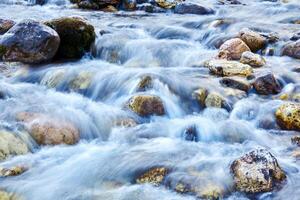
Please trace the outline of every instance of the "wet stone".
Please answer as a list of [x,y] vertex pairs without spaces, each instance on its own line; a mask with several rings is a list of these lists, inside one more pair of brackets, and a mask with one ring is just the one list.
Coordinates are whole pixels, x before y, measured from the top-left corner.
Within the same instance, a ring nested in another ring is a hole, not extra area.
[[25,172],[28,169],[22,166],[13,166],[15,167],[7,168],[0,168],[0,177],[16,176],[21,174]]
[[280,93],[281,89],[281,87],[279,83],[276,79],[272,73],[267,73],[267,74],[260,76],[256,78],[253,84],[253,86],[257,92],[258,94],[265,95],[269,95],[276,94]]
[[282,129],[289,130],[293,130],[300,131],[300,104],[298,103],[286,103],[282,105],[277,109],[275,114],[277,122]]
[[192,141],[197,142],[199,138],[198,139],[198,134],[197,127],[195,126],[191,126],[187,128],[186,128],[183,133],[183,136],[186,141]]
[[262,149],[258,149],[252,151],[237,159],[232,163],[231,168],[233,174],[234,180],[235,185],[237,190],[248,193],[253,193],[268,192],[272,190],[286,179],[286,175],[279,165],[275,157],[271,153],[266,150]]
[[135,181],[139,184],[143,184],[147,183],[151,184],[155,186],[158,186],[162,184],[165,178],[165,177],[169,172],[169,170],[167,168],[163,167],[155,167],[143,173],[137,177]]
[[266,46],[267,42],[266,38],[260,35],[260,34],[249,29],[242,29],[239,33],[239,38],[240,38],[248,45],[252,52],[257,52],[257,51],[262,49]]
[[15,25],[15,22],[11,20],[5,19],[0,19],[0,35],[4,34],[11,28]]
[[149,89],[153,87],[153,80],[151,76],[147,76],[143,77],[140,81],[137,86],[137,90],[138,92],[147,91],[145,90]]
[[219,49],[218,58],[222,59],[233,60],[240,60],[241,57],[244,52],[249,51],[250,51],[249,47],[247,46],[245,42],[238,38],[234,38],[234,39],[227,40],[226,42],[221,45]]
[[249,66],[256,67],[261,67],[265,65],[266,63],[265,59],[261,56],[257,54],[255,54],[251,52],[247,51],[242,54],[242,56],[240,60],[241,63],[251,65]]
[[246,80],[238,77],[225,77],[220,80],[221,85],[223,85],[223,86],[232,88],[241,90],[247,92],[249,91],[251,87],[250,83]]
[[146,117],[152,115],[164,115],[165,113],[165,109],[162,101],[160,98],[160,97],[152,95],[138,95],[131,97],[128,103],[129,108],[134,112],[139,115],[143,117]]
[[291,139],[292,144],[294,144],[298,146],[300,146],[300,136],[293,136]]

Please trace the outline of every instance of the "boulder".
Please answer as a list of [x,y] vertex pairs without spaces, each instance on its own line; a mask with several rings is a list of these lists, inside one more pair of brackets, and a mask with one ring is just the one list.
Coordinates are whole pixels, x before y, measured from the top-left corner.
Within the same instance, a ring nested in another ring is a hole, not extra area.
[[137,4],[136,0],[124,0],[123,3],[123,8],[128,11],[132,11],[136,10],[136,6]]
[[244,76],[246,77],[252,75],[253,71],[253,70],[251,67],[251,66],[235,61],[219,60],[211,60],[209,61],[204,63],[204,66],[209,68],[210,72],[215,75],[222,76],[236,76],[234,75],[240,76]]
[[239,33],[239,38],[244,41],[251,50],[253,52],[257,52],[257,51],[262,49],[266,46],[267,42],[266,38],[260,35],[260,34],[249,29],[242,29]]
[[214,10],[210,8],[206,7],[205,7],[201,5],[190,3],[180,3],[175,6],[174,13],[181,14],[195,14],[200,15],[213,14],[214,12]]
[[245,51],[250,51],[249,47],[247,46],[245,42],[238,38],[235,38],[228,40],[220,46],[218,56],[218,58],[222,59],[233,60],[240,60],[242,53],[247,52]]
[[300,131],[300,104],[298,103],[286,103],[282,105],[277,109],[275,114],[277,122],[282,129],[289,130],[293,130]]
[[256,78],[253,84],[254,87],[258,94],[265,95],[277,94],[280,93],[281,89],[281,87],[280,85],[272,73],[268,73],[264,75],[262,75]]
[[266,63],[265,59],[261,56],[257,54],[255,54],[251,52],[247,51],[248,52],[244,52],[241,57],[240,62],[244,64],[247,64],[253,67],[255,67],[255,68],[264,66]]
[[250,83],[246,80],[242,78],[238,77],[225,77],[220,80],[220,84],[226,87],[228,87],[241,90],[247,92],[249,91],[251,87]]
[[29,149],[26,143],[15,135],[14,133],[5,130],[1,130],[0,133],[0,160],[3,160],[9,157],[10,156],[18,155],[22,155],[28,153],[29,151]]
[[0,35],[4,34],[11,28],[15,25],[15,22],[11,20],[4,19],[0,19]]
[[95,34],[94,27],[90,24],[84,19],[80,17],[62,17],[64,18],[55,19],[44,23],[48,26],[54,29],[59,35],[61,39],[61,43],[56,56],[59,58],[74,58],[72,59],[81,58],[85,52],[89,51],[91,46],[95,39]]
[[16,119],[19,121],[24,123],[25,127],[30,134],[37,143],[41,145],[51,145],[64,144],[71,145],[77,143],[79,140],[80,134],[79,136],[79,131],[75,125],[70,122],[56,118],[51,118],[53,117],[43,114],[26,112],[22,112],[17,114]]
[[60,43],[60,39],[57,33],[52,29],[38,22],[31,20],[24,20],[15,25],[7,32],[0,38],[0,56],[2,56],[3,60],[6,61],[21,62],[33,64],[39,63],[51,60],[53,58],[57,51]]
[[134,112],[143,117],[146,117],[152,115],[163,115],[165,114],[165,110],[164,105],[160,97],[152,95],[139,95],[131,97],[128,103],[129,108]]
[[169,172],[169,170],[167,168],[163,167],[153,167],[155,168],[151,168],[151,169],[144,172],[135,179],[135,182],[139,184],[143,184],[147,183],[151,184],[155,186],[158,186],[162,184],[165,178],[165,177]]
[[283,47],[282,54],[284,56],[288,56],[293,58],[300,59],[300,39],[294,42],[289,43]]
[[284,171],[280,167],[275,157],[271,153],[264,149],[256,149],[237,159],[231,164],[231,170],[234,177],[234,181],[236,189],[242,192],[250,193],[254,193],[269,192],[273,190],[275,186],[283,182],[286,178]]

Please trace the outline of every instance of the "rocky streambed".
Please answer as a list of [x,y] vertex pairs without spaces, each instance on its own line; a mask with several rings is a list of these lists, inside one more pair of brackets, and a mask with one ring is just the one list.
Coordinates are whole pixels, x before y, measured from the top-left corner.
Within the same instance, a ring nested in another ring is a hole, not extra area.
[[192,0],[188,1],[142,0],[0,0],[0,199],[57,200],[157,200],[224,199],[235,200],[257,199],[264,200],[299,199],[300,191],[300,77],[300,2],[296,0],[233,0]]

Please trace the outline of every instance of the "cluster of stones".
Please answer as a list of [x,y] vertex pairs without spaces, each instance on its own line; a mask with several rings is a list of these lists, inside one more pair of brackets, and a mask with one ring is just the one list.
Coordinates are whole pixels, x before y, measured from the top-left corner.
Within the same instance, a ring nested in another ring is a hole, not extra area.
[[124,1],[118,0],[71,0],[72,3],[77,4],[78,8],[85,9],[100,10],[108,12],[115,12],[119,10],[119,9],[128,11],[141,10],[152,13],[155,12],[165,12],[170,10],[178,14],[196,14],[200,15],[213,14],[214,10],[208,7],[204,6],[200,4],[191,3],[187,3],[181,0],[157,0],[153,1],[141,0],[122,0]]
[[50,61],[54,59],[77,59],[82,57],[84,53],[89,51],[91,46],[95,39],[95,34],[94,27],[91,25],[84,19],[80,17],[65,17],[44,22],[44,23],[28,19],[18,23],[8,20],[0,20],[0,34],[2,34],[0,38],[0,60],[11,62],[21,62],[31,64],[37,64]]

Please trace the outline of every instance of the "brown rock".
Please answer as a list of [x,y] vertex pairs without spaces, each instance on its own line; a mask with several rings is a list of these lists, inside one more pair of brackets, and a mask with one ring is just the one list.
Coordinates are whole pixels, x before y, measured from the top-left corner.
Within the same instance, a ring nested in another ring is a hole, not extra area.
[[18,113],[17,117],[16,117],[18,121],[24,122],[25,126],[28,131],[38,144],[45,145],[69,144],[67,145],[76,144],[79,140],[80,135],[79,134],[79,130],[71,123],[60,119],[54,118],[44,114],[37,113],[21,112],[23,113]]
[[227,40],[224,44],[222,44],[219,50],[218,58],[222,59],[233,60],[238,60],[240,59],[243,52],[250,51],[249,47],[247,46],[245,42],[238,38],[234,38],[234,39]]
[[160,97],[152,95],[136,95],[138,96],[133,96],[129,101],[128,105],[130,109],[139,115],[144,117],[152,115],[164,115],[165,113],[165,111],[163,103]]
[[263,75],[257,78],[256,79],[253,84],[253,85],[256,90],[258,94],[265,95],[276,94],[280,93],[281,89],[281,87],[280,85],[272,73],[268,73],[268,74]]
[[259,34],[251,30],[247,29],[244,29],[239,32],[239,38],[241,38],[248,46],[251,50],[252,52],[256,52],[261,49],[262,49],[266,46],[267,42],[266,38],[265,38]]
[[283,56],[287,56],[292,57],[298,59],[300,59],[300,39],[296,41],[288,44],[284,46],[282,53]]
[[4,19],[0,19],[0,35],[1,35],[5,33],[11,28],[15,25],[15,22],[11,20]]

